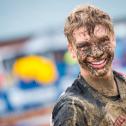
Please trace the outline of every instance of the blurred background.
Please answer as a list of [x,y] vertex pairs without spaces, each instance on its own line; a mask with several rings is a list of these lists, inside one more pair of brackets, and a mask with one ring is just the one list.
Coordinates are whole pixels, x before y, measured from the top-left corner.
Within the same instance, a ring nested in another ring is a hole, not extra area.
[[114,69],[120,72],[126,73],[126,8],[125,10],[126,0],[107,0],[103,1],[99,0],[61,0],[63,1],[55,0],[0,0],[0,126],[49,126],[50,121],[51,117],[51,113],[53,106],[60,95],[73,81],[79,72],[79,67],[67,51],[67,41],[63,33],[63,29],[65,20],[70,11],[75,7],[80,4],[93,4],[97,6],[110,14],[113,20],[115,28],[116,37],[117,45],[116,52],[113,64]]

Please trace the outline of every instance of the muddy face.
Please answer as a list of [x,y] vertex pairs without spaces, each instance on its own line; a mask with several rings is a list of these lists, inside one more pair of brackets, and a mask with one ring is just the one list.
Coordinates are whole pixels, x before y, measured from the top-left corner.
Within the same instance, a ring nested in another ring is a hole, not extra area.
[[114,55],[115,43],[112,38],[108,33],[106,29],[103,26],[99,25],[100,26],[96,26],[94,30],[94,34],[91,36],[89,36],[86,32],[82,32],[85,30],[83,28],[77,29],[79,30],[74,31],[74,36],[76,40],[75,44],[76,52],[76,56],[81,67],[81,68],[87,72],[91,73],[93,76],[97,76],[101,77],[107,74],[108,71],[110,70],[112,62]]

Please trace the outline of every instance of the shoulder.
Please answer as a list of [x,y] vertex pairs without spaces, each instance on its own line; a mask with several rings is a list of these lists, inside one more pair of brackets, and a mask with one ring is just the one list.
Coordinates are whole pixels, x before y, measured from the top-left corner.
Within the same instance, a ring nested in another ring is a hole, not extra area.
[[80,88],[78,87],[79,83],[77,79],[76,79],[71,86],[66,89],[66,91],[61,94],[56,103],[54,106],[53,113],[54,111],[54,115],[58,113],[57,112],[61,110],[63,108],[61,107],[66,107],[70,106],[70,107],[76,103],[79,103],[76,101],[81,101],[79,97],[80,96],[79,91],[80,93]]
[[[84,113],[85,109],[83,103],[80,98],[72,95],[69,95],[65,94],[61,96],[58,101],[55,105],[53,109],[52,116],[52,121],[55,126],[63,125],[63,126],[67,126],[68,124],[68,126],[72,125],[74,121],[78,124],[79,123],[82,122],[83,123],[81,123],[79,126],[84,125],[85,122],[83,122],[81,121],[86,120],[85,117]],[[66,123],[66,125],[64,125],[62,124]],[[76,118],[79,117],[78,119]]]
[[[59,123],[64,123],[68,122],[67,123],[75,121],[75,119],[74,118],[79,116],[80,119],[84,121],[85,120],[84,117],[85,119],[84,113],[85,109],[84,105],[85,107],[83,100],[85,99],[82,99],[80,94],[81,90],[80,89],[78,80],[77,79],[73,82],[72,86],[71,86],[61,95],[57,101],[57,102],[54,106],[52,113],[52,122],[57,126],[59,126]],[[82,121],[76,120],[77,124],[78,123]],[[80,126],[85,124],[84,123],[83,121],[81,125],[80,123]]]
[[113,70],[114,75],[118,78],[126,83],[126,74],[120,72],[114,71]]

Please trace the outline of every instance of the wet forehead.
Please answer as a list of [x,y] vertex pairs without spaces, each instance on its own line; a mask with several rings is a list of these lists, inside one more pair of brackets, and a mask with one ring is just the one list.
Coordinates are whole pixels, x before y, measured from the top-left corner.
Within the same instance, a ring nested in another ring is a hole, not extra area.
[[[80,42],[81,41],[89,41],[91,38],[87,31],[86,32],[86,28],[82,27],[81,28],[74,30],[73,35],[73,36],[76,40],[76,41]],[[98,38],[100,38],[104,36],[108,35],[107,29],[103,26],[101,25],[96,25],[94,29],[94,36]]]

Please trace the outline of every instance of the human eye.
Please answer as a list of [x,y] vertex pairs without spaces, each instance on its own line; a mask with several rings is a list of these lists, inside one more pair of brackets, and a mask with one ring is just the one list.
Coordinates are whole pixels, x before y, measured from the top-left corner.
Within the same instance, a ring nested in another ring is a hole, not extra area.
[[108,41],[103,41],[99,44],[102,46],[104,46],[108,45]]
[[111,43],[110,42],[109,40],[106,40],[102,41],[101,45],[103,46],[107,46]]
[[83,50],[89,48],[90,45],[87,43],[80,43],[76,45],[77,49],[79,49]]
[[110,38],[106,36],[106,37],[101,38],[100,41],[102,43],[109,43],[110,42]]
[[102,38],[99,43],[99,45],[104,46],[108,46],[110,43],[110,39],[107,37],[103,38]]
[[90,48],[90,46],[84,46],[81,48],[81,52],[82,50],[83,52],[89,50]]

